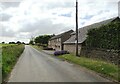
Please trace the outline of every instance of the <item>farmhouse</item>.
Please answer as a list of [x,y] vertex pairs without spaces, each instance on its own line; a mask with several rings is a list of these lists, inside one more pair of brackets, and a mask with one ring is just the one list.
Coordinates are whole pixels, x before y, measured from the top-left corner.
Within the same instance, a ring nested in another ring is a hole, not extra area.
[[[87,26],[80,28],[79,28],[78,32],[79,30],[78,39],[78,45],[79,43],[78,48],[79,55],[80,55],[81,49],[82,46],[86,39],[88,30],[93,28],[97,28],[103,25],[105,25],[111,22],[113,22],[117,20],[120,20],[120,18],[119,17],[115,17],[115,18],[110,19],[97,23]],[[72,32],[74,33],[71,33],[71,37],[66,41],[64,43],[64,50],[66,50],[70,52],[71,53],[75,53],[76,51],[75,52],[76,48],[75,44],[76,40],[76,34],[75,36],[76,32]]]
[[73,31],[74,30],[70,30],[68,31],[58,35],[56,35],[49,40],[48,45],[49,48],[52,48],[56,50],[63,50],[64,46],[63,48],[63,43],[70,38],[70,35]]

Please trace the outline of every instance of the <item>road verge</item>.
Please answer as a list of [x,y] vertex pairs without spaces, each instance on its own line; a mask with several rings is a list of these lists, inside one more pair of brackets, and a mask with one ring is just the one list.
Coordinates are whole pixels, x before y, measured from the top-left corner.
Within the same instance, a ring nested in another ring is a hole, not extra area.
[[4,83],[7,79],[9,75],[17,61],[20,56],[24,50],[24,45],[9,45],[11,46],[7,45],[9,46],[3,46],[2,49],[2,80]]
[[110,79],[115,82],[118,82],[120,79],[118,72],[119,72],[120,68],[116,65],[110,63],[97,59],[92,59],[83,57],[79,57],[69,54],[65,54],[67,55],[62,55],[58,56],[58,58],[63,59],[68,61],[79,65],[83,67],[85,67],[98,73],[100,73],[100,75],[101,75],[108,78],[109,79]]

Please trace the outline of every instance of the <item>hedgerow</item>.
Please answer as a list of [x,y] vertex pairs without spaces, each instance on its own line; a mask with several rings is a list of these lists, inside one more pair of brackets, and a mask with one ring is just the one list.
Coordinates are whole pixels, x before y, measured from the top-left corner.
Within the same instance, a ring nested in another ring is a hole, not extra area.
[[118,20],[113,22],[112,22],[106,25],[102,25],[101,27],[92,29],[89,30],[87,35],[88,35],[87,39],[86,40],[86,46],[90,48],[92,47],[93,49],[93,47],[97,48],[108,49],[112,50],[111,49],[115,50],[119,50],[120,46],[120,37],[119,39],[120,33],[120,21]]
[[9,45],[11,46],[3,46],[2,49],[2,71],[3,81],[5,77],[6,78],[11,71],[15,64],[17,60],[23,51],[24,49],[24,45],[11,45],[13,46]]

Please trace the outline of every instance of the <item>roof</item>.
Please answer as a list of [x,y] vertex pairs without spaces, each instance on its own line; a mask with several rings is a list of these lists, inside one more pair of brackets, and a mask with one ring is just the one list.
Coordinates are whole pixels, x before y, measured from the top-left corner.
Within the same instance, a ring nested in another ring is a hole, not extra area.
[[[86,39],[88,30],[90,29],[97,28],[103,25],[105,25],[113,21],[117,18],[119,17],[114,17],[116,18],[112,18],[101,22],[95,23],[91,25],[90,25],[80,28],[79,28],[78,32],[79,30],[78,37],[78,43],[83,43]],[[75,42],[76,38],[75,40],[76,36],[75,33],[77,32],[73,32],[71,37],[66,41],[65,40],[64,44],[72,43],[76,43]]]
[[68,30],[70,31],[67,31],[63,33],[53,36],[50,40],[51,40],[55,39],[60,38],[65,34],[70,32],[71,33],[75,31],[71,30]]

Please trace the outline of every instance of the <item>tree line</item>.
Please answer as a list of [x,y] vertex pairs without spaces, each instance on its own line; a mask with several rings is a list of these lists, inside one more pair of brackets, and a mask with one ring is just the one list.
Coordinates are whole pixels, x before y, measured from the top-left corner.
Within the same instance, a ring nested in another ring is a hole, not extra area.
[[31,38],[29,44],[33,44],[44,45],[48,45],[48,41],[51,37],[56,36],[54,34],[52,35],[40,35],[34,38]]
[[[18,41],[16,42],[10,42],[7,44],[26,44],[23,42]],[[5,44],[5,42],[2,42],[2,44]]]

